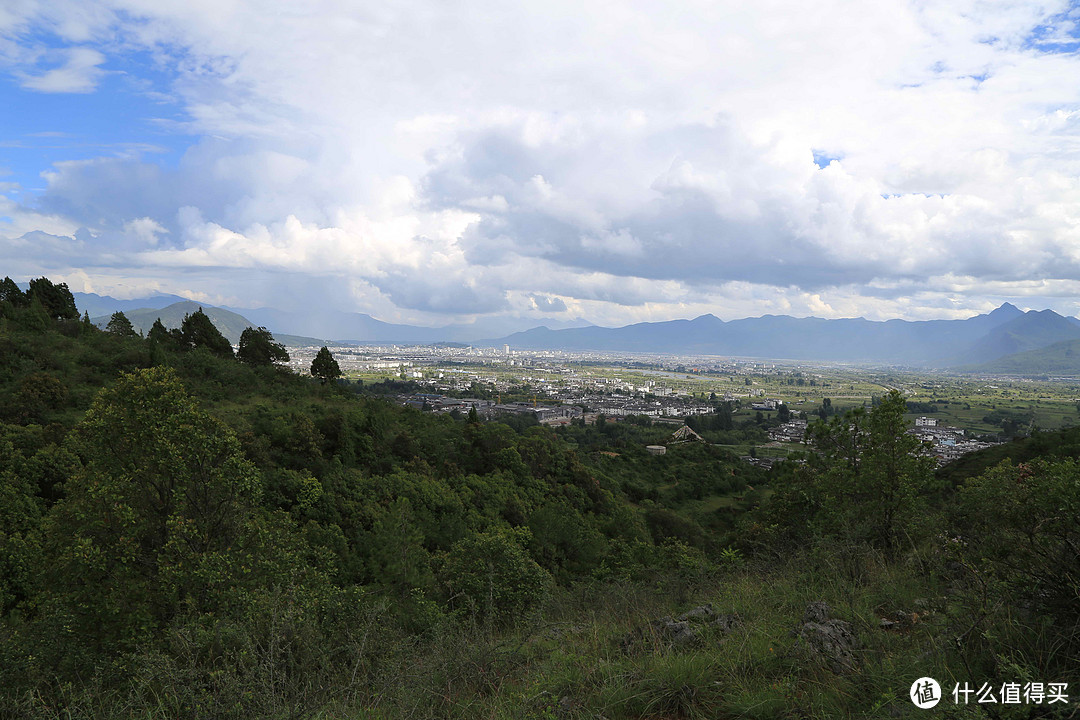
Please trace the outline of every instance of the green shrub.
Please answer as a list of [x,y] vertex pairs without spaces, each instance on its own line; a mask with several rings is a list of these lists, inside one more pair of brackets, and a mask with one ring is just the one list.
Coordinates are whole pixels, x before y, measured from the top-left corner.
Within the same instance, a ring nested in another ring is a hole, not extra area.
[[965,484],[960,491],[956,528],[959,534],[954,543],[964,564],[976,574],[980,590],[1002,600],[1005,604],[1049,619],[1064,630],[1071,630],[1072,652],[1076,652],[1076,629],[1080,624],[1080,464],[1071,459],[1052,462],[1040,460],[1018,465],[1004,463]]
[[443,571],[443,580],[449,591],[452,604],[471,607],[483,617],[505,619],[520,615],[538,606],[545,596],[551,577],[526,552],[525,547],[531,539],[531,533],[523,528],[497,530],[468,536],[453,545]]

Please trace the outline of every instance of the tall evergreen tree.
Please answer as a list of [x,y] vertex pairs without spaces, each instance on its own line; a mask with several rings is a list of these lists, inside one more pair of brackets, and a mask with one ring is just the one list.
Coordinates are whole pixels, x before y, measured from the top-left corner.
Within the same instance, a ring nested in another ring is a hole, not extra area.
[[173,618],[186,598],[194,605],[208,602],[226,584],[214,578],[244,531],[245,518],[261,492],[258,471],[244,456],[239,442],[225,424],[200,409],[170,369],[156,368],[124,375],[114,386],[100,392],[71,438],[84,462],[84,468],[67,482],[64,500],[54,507],[45,544],[52,561],[46,571],[55,602],[72,616],[71,637],[103,653],[127,648],[149,637],[148,630]]
[[841,416],[833,415],[830,420],[810,424],[807,433],[807,442],[813,450],[796,472],[802,482],[802,502],[816,513],[813,523],[819,531],[869,543],[878,547],[896,548],[922,516],[923,496],[933,476],[933,460],[921,453],[923,442],[907,432],[905,398],[894,389],[872,410],[857,408]]
[[230,358],[234,357],[231,345],[201,308],[193,314],[186,315],[181,325],[181,332],[185,346],[189,349],[205,348],[214,355]]
[[53,319],[79,320],[79,316],[73,296],[65,283],[54,284],[46,277],[30,280],[27,296],[30,301],[39,300],[46,313]]
[[17,307],[25,307],[29,305],[29,300],[26,295],[11,278],[5,276],[2,282],[0,280],[0,302],[6,301]]
[[288,362],[289,356],[284,346],[276,341],[271,333],[264,327],[254,328],[248,327],[241,334],[237,356],[241,362],[255,366],[267,366],[277,363]]
[[182,334],[179,329],[166,329],[160,318],[157,317],[146,337],[151,343],[153,347],[178,351],[184,349],[184,342]]
[[136,337],[138,334],[130,321],[122,311],[118,311],[113,313],[109,321],[106,326],[106,331],[112,334],[127,338]]
[[311,375],[321,378],[323,384],[340,377],[342,373],[338,364],[326,346],[323,346],[314,358],[310,368]]

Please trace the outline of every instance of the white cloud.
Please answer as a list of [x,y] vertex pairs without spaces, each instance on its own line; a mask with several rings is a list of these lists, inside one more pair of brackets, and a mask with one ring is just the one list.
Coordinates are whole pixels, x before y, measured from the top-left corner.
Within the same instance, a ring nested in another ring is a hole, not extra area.
[[63,57],[60,65],[47,70],[33,73],[20,73],[21,84],[24,88],[43,93],[88,93],[94,91],[104,72],[99,66],[105,62],[105,56],[99,51],[84,47],[73,47],[62,51]]
[[158,244],[158,234],[167,234],[169,231],[154,220],[148,217],[143,217],[129,221],[124,224],[124,232],[137,241],[146,245],[155,246]]
[[[423,0],[362,7],[334,2],[167,0],[103,0],[94,4],[34,3],[0,21],[0,36],[32,26],[49,28],[72,45],[66,51],[29,48],[4,53],[36,90],[90,91],[98,83],[107,54],[142,50],[177,75],[169,90],[189,113],[183,130],[201,137],[174,169],[128,157],[61,162],[46,175],[48,189],[34,209],[16,208],[14,225],[26,233],[36,221],[62,235],[84,225],[97,235],[82,256],[86,269],[130,267],[132,274],[254,278],[266,273],[307,274],[313,284],[335,279],[349,286],[357,308],[406,319],[504,312],[558,312],[612,322],[714,313],[723,316],[776,312],[921,317],[983,309],[1009,287],[1024,295],[1027,282],[1062,288],[1080,278],[1080,57],[1050,51],[1076,31],[1066,2],[949,2],[689,3],[675,13],[648,3],[439,3]],[[40,71],[47,52],[64,53],[56,68]],[[814,151],[839,160],[821,170],[813,162]]]

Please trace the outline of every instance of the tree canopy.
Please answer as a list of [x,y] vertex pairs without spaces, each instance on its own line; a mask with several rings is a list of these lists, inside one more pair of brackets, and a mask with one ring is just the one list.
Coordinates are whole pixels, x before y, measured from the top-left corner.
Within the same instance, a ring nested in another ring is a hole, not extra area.
[[106,331],[121,337],[133,338],[139,336],[131,322],[121,310],[113,313],[109,321],[106,326]]
[[182,333],[179,329],[167,329],[162,322],[158,317],[147,334],[147,338],[153,347],[166,348],[173,351],[179,351],[185,349],[185,345]]
[[5,276],[2,282],[0,280],[0,302],[8,302],[17,307],[26,307],[29,303],[28,298],[11,278]]
[[324,384],[341,376],[341,372],[340,367],[326,346],[323,346],[319,351],[313,360],[310,369],[310,374],[321,379]]
[[27,296],[31,303],[36,300],[40,303],[49,317],[56,319],[79,320],[79,314],[73,296],[65,283],[54,284],[45,277],[30,280]]
[[255,366],[267,366],[279,363],[288,362],[289,356],[284,346],[276,341],[271,333],[264,327],[253,328],[247,327],[240,336],[237,358],[244,363]]
[[234,434],[220,422],[198,408],[172,370],[158,367],[131,373],[100,393],[73,434],[72,442],[85,467],[68,481],[65,499],[55,507],[46,542],[57,602],[76,618],[74,628],[88,643],[106,642],[124,647],[141,639],[146,629],[168,620],[186,598],[206,601],[206,585],[223,556],[241,535],[246,512],[258,499],[260,484],[256,468],[246,460]]
[[189,349],[204,348],[216,356],[230,358],[234,356],[231,344],[221,333],[201,308],[194,313],[185,316],[180,329],[184,344]]
[[807,432],[807,442],[812,449],[804,464],[796,466],[774,496],[769,512],[797,536],[805,532],[844,539],[886,549],[896,549],[921,521],[926,501],[925,495],[933,478],[933,460],[922,453],[922,441],[906,431],[904,397],[893,390],[875,407],[868,411],[860,408],[811,424]]

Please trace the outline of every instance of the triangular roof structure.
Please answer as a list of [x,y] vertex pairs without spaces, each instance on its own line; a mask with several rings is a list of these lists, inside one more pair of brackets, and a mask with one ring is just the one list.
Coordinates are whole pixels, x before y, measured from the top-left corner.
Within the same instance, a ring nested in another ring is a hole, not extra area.
[[695,441],[704,442],[704,439],[690,427],[685,425],[672,434],[669,442],[676,443]]

